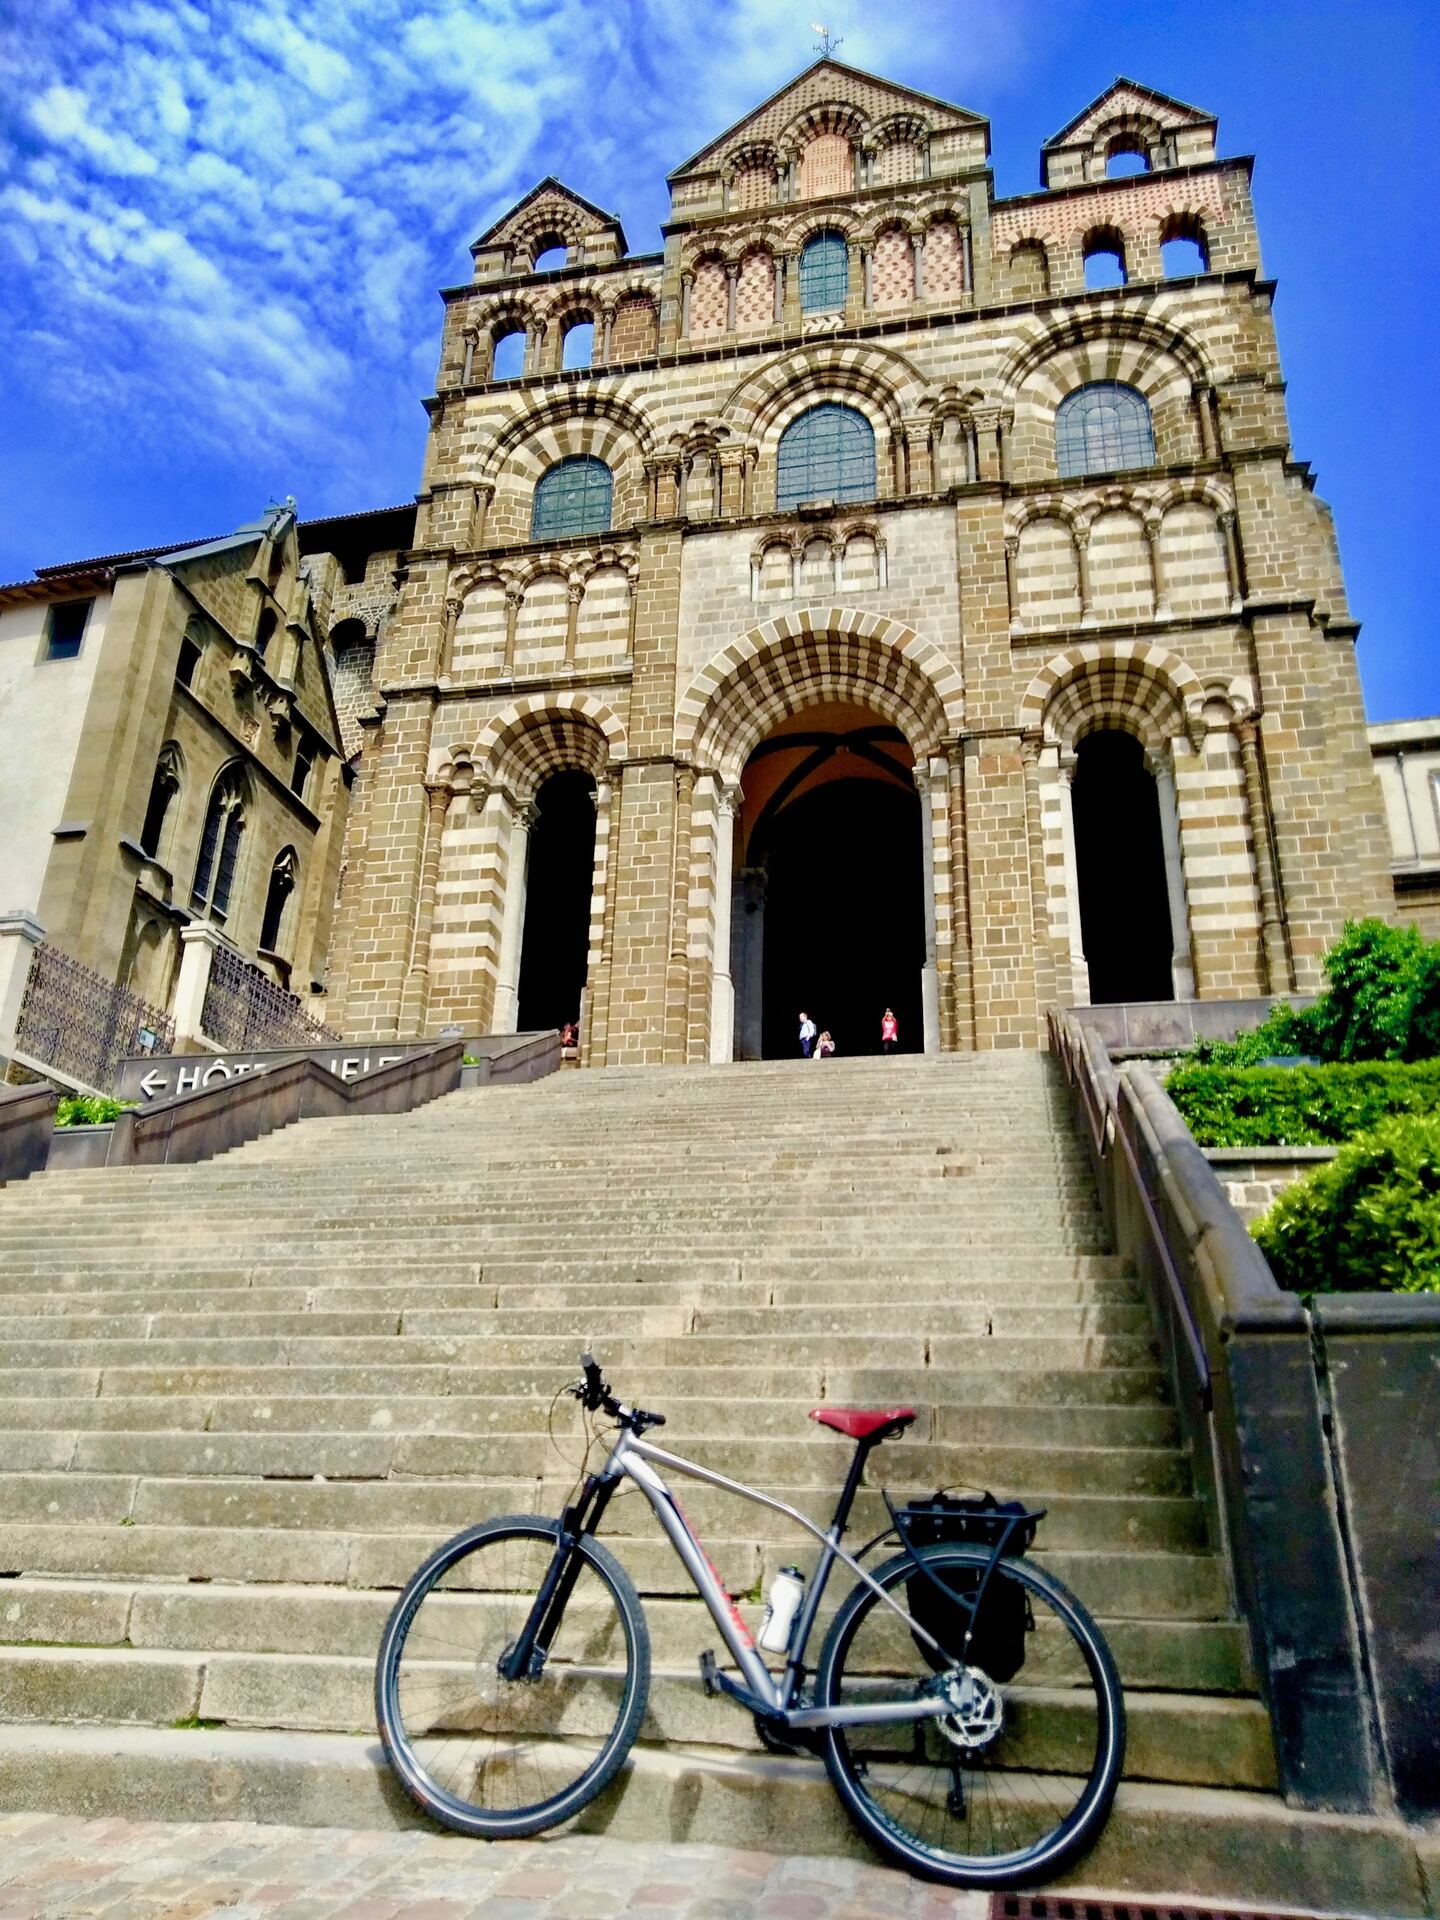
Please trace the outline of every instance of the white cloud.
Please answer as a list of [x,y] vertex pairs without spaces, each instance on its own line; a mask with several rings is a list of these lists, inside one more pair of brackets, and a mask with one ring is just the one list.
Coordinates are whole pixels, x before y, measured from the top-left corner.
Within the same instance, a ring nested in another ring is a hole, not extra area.
[[[544,173],[557,172],[595,202],[621,212],[636,250],[653,250],[665,211],[663,174],[813,58],[805,13],[780,0],[718,0],[706,10],[667,0],[123,0],[27,0],[25,32],[0,30],[9,98],[30,104],[0,132],[0,357],[64,421],[92,434],[97,367],[116,459],[158,435],[212,445],[270,475],[281,458],[322,477],[328,495],[309,510],[406,497],[419,477],[418,400],[433,371],[439,331],[435,289],[468,273],[465,245]],[[1038,0],[914,0],[904,9],[857,0],[840,57],[928,87],[943,43],[945,78],[973,77],[982,110],[985,78],[1012,68]]]

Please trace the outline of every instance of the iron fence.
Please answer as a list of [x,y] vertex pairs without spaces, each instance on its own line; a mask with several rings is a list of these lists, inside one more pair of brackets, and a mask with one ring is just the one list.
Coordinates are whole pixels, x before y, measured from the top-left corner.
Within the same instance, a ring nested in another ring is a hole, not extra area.
[[299,1000],[233,949],[222,945],[213,952],[202,1021],[205,1037],[227,1051],[319,1045],[344,1038],[339,1032],[309,1018]]
[[112,1089],[120,1061],[135,1054],[170,1052],[174,1043],[173,1017],[55,947],[42,942],[36,949],[16,1031],[17,1049],[104,1093]]

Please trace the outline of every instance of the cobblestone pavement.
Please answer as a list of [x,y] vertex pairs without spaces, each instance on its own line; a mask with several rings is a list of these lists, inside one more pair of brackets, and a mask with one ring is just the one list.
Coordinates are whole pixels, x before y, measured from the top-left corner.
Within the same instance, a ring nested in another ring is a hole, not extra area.
[[437,1833],[304,1829],[225,1823],[182,1825],[13,1813],[0,1816],[0,1920],[210,1920],[471,1920],[607,1919],[618,1914],[712,1920],[985,1920],[988,1897],[947,1891],[881,1866],[826,1858],[782,1857],[702,1845],[635,1843],[572,1835],[537,1841],[486,1844]]

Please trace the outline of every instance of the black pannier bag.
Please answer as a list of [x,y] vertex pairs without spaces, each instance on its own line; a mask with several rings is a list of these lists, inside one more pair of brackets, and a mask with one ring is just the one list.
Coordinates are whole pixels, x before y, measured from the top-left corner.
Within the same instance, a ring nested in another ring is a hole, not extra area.
[[[998,1683],[1011,1681],[1025,1663],[1026,1635],[1035,1625],[1026,1590],[1016,1581],[987,1575],[984,1567],[913,1573],[906,1582],[908,1609],[915,1621],[959,1660],[973,1611],[971,1605],[984,1580],[984,1590],[965,1659]],[[938,1492],[928,1499],[909,1503],[894,1515],[903,1537],[916,1549],[937,1544],[963,1544],[994,1551],[998,1546],[1001,1559],[1020,1555],[1032,1544],[1041,1514],[1016,1501],[999,1502],[988,1492],[974,1499]],[[917,1647],[935,1672],[947,1665],[928,1644],[912,1633]]]

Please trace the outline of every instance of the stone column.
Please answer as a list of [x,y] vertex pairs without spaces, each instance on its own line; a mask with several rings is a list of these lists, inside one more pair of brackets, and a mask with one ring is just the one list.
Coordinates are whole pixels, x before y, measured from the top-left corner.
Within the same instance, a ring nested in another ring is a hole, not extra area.
[[1221,513],[1218,518],[1224,542],[1227,570],[1233,607],[1237,609],[1241,606],[1246,594],[1246,587],[1243,558],[1238,536],[1237,515],[1232,509]]
[[686,272],[681,274],[681,302],[680,335],[682,339],[688,339],[690,332],[691,300],[694,276],[692,272]]
[[471,537],[471,544],[477,548],[484,546],[489,512],[495,490],[492,482],[480,482],[474,486]]
[[972,417],[977,439],[978,463],[977,480],[994,482],[1003,479],[1001,442],[1002,426],[1002,412],[996,408],[977,408]]
[[214,955],[222,943],[222,935],[210,922],[195,921],[181,929],[181,959],[174,1000],[175,1046],[178,1053],[209,1050],[204,1034],[205,1002]]
[[1042,1023],[1047,1009],[1058,999],[1054,949],[1051,938],[1049,906],[1046,887],[1040,771],[1041,742],[1038,736],[1023,737],[1021,747],[1024,781],[1025,825],[1030,886],[1030,916],[1032,960],[1037,1020]]
[[528,802],[513,809],[507,857],[492,1031],[497,1034],[515,1033],[518,1025],[518,989],[528,873],[529,836],[537,815],[535,804]]
[[[1195,977],[1184,872],[1177,797],[1173,766],[1170,760],[1157,754],[1151,767],[1156,782],[1172,939],[1172,987],[1176,1000],[1193,1000],[1196,996]],[[1170,742],[1171,754],[1182,744],[1178,738]]]
[[924,921],[924,954],[921,971],[921,996],[923,1027],[923,1050],[927,1056],[940,1052],[940,1014],[937,957],[937,913],[936,909],[934,823],[931,798],[932,776],[929,766],[917,764],[911,771],[920,799],[922,846],[922,894]]
[[931,421],[922,416],[911,416],[903,422],[907,462],[907,492],[912,493],[929,493],[934,487],[934,470]]
[[667,966],[665,1023],[667,1060],[680,1065],[686,1061],[689,1020],[688,951],[692,801],[695,776],[692,767],[676,767],[675,776],[676,795],[672,831],[672,885],[670,919],[670,948]]
[[1277,869],[1260,744],[1258,716],[1252,713],[1237,722],[1236,731],[1240,746],[1244,787],[1259,899],[1266,983],[1269,993],[1293,992],[1295,983]]
[[610,364],[613,354],[613,333],[616,310],[614,304],[605,306],[602,311],[603,327],[603,336],[602,353],[605,364]]
[[714,927],[713,964],[710,1018],[710,1062],[727,1063],[733,1058],[734,1034],[734,991],[731,970],[731,925],[735,816],[740,797],[739,788],[717,780],[713,818],[714,856],[712,866],[714,877],[713,923]]
[[1018,599],[1017,568],[1019,536],[1007,536],[1004,542],[1006,587],[1011,628],[1017,627],[1022,623]]
[[964,1051],[973,1050],[975,1044],[969,898],[965,780],[965,745],[955,740],[947,747],[949,855],[951,898],[952,963],[951,968],[952,1023],[955,1047]]
[[913,257],[914,298],[917,303],[925,298],[924,283],[924,230],[913,230],[910,235]]
[[523,599],[523,590],[514,585],[508,585],[505,590],[506,623],[504,648],[503,671],[506,677],[512,677],[515,671],[516,641],[519,610]]
[[1197,422],[1202,460],[1211,460],[1217,457],[1217,440],[1213,410],[1213,389],[1203,384],[1197,383],[1192,385],[1191,396]]
[[726,322],[727,332],[734,332],[736,327],[737,305],[736,297],[739,266],[734,262],[728,262],[725,266],[727,295]]
[[411,960],[402,992],[397,1029],[402,1037],[418,1036],[422,1033],[429,994],[429,958],[431,949],[440,860],[446,818],[452,794],[448,786],[436,785],[428,789],[429,799]]
[[585,589],[583,581],[572,580],[567,587],[567,619],[563,663],[566,668],[573,668],[576,656],[578,621],[579,609],[584,596]]
[[1077,761],[1074,751],[1068,751],[1058,756],[1061,787],[1061,830],[1064,866],[1064,882],[1072,1004],[1077,1006],[1090,1005],[1088,966],[1084,951],[1079,898],[1078,870],[1074,826],[1073,799],[1073,782]]
[[1160,545],[1160,520],[1155,517],[1146,517],[1143,523],[1148,552],[1152,589],[1153,618],[1168,617],[1167,585]]
[[44,928],[32,915],[23,910],[0,911],[0,1057],[13,1050],[22,1006],[36,951],[44,940]]
[[1076,526],[1071,530],[1077,557],[1077,584],[1080,606],[1080,617],[1083,622],[1091,616],[1091,580],[1088,554],[1089,526]]
[[863,251],[858,240],[850,239],[846,241],[847,251],[847,291],[844,312],[846,323],[852,323],[862,319],[865,303],[865,267]]
[[[611,807],[613,784],[607,769],[598,777],[592,795],[596,816],[590,909],[588,926],[586,978],[582,993],[580,1011],[580,1059],[582,1066],[593,1065],[597,1057],[603,1060],[603,1035],[596,1035],[597,1013],[604,1000],[608,962],[605,945],[606,905]],[[597,1038],[601,1042],[597,1056]]]
[[444,600],[442,632],[439,659],[439,673],[443,678],[452,672],[455,630],[464,601],[457,597],[450,596]]

